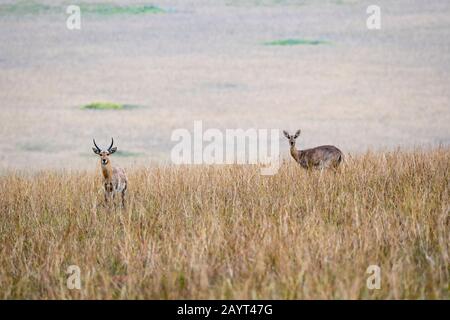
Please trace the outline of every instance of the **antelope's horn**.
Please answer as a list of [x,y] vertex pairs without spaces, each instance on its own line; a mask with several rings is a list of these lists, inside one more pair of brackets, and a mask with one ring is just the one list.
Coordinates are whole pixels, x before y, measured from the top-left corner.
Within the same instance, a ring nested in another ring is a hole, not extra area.
[[93,139],[94,146],[100,151],[102,150],[97,146],[97,145],[95,141],[95,139]]
[[114,142],[113,138],[111,138],[112,141],[110,147],[109,145],[108,151],[110,151],[113,146]]

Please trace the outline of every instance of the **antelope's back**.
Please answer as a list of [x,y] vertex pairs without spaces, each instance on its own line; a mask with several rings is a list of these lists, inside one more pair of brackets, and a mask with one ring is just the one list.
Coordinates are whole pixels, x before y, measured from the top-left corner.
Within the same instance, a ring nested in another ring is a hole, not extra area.
[[319,164],[324,162],[328,164],[332,164],[337,165],[343,160],[343,154],[337,147],[330,145],[322,145],[324,146],[319,146],[311,149],[305,150],[310,158],[311,162],[315,164]]

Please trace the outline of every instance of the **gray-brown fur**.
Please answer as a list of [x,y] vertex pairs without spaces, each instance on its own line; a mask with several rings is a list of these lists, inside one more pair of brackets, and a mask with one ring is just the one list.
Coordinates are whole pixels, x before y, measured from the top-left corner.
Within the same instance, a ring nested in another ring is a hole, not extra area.
[[102,151],[96,144],[94,139],[93,141],[95,146],[93,149],[94,153],[100,156],[100,161],[104,187],[105,197],[105,202],[107,203],[112,200],[114,200],[116,194],[121,194],[121,201],[123,208],[125,205],[125,196],[127,189],[128,184],[128,180],[126,175],[124,169],[117,167],[113,167],[109,158],[109,156],[115,152],[117,148],[112,146],[114,142],[112,138],[112,142],[109,148],[105,151]]
[[283,131],[284,134],[289,141],[290,147],[290,152],[295,161],[299,163],[304,169],[317,168],[321,169],[328,168],[336,169],[343,160],[343,154],[337,147],[330,145],[319,146],[314,148],[302,150],[297,150],[295,146],[296,140],[299,136],[302,131],[298,130],[294,135],[290,135],[287,131]]

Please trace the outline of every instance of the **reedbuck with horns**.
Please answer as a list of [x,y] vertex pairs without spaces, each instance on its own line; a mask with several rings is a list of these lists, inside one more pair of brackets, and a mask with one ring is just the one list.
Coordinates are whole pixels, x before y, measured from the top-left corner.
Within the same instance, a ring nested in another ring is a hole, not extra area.
[[296,140],[299,136],[302,130],[298,130],[294,135],[290,135],[285,129],[283,132],[286,137],[289,141],[290,147],[290,151],[291,155],[302,167],[307,169],[312,168],[320,168],[318,169],[331,168],[336,169],[343,160],[343,153],[339,149],[334,146],[329,145],[319,146],[311,149],[301,150],[297,150],[295,147]]
[[114,142],[113,137],[111,144],[106,151],[102,151],[97,145],[94,138],[93,141],[94,145],[93,149],[94,153],[100,156],[100,161],[102,174],[104,179],[104,183],[105,201],[107,204],[109,200],[114,200],[116,194],[120,193],[121,197],[122,207],[126,206],[125,205],[125,194],[127,189],[128,181],[125,172],[122,168],[112,166],[109,156],[117,151],[117,147],[113,147]]

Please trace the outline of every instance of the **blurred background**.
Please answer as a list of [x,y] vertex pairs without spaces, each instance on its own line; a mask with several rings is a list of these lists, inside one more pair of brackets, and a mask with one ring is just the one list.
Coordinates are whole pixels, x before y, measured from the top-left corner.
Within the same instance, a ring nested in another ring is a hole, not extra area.
[[[170,140],[172,130],[179,128],[193,129],[193,120],[203,120],[203,128],[258,128],[303,129],[296,147],[307,148],[323,144],[335,144],[347,153],[404,148],[446,146],[450,145],[450,2],[439,0],[358,1],[336,0],[285,1],[281,0],[180,0],[147,2],[123,1],[0,1],[0,170],[36,170],[49,168],[93,169],[98,160],[91,150],[93,136],[99,145],[107,147],[113,135],[119,151],[113,160],[123,165],[168,163],[174,142]],[[68,30],[66,7],[71,4],[81,6],[81,30]],[[381,30],[368,30],[366,9],[371,3],[381,7]],[[288,157],[288,142],[280,135],[281,151]],[[89,105],[94,102],[109,102],[104,105]]]

